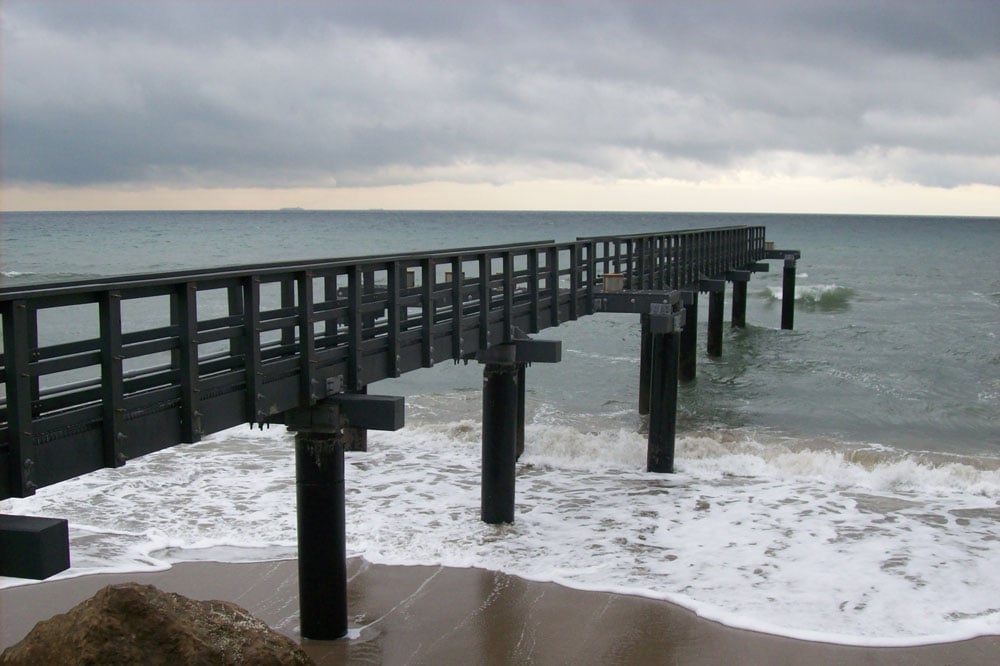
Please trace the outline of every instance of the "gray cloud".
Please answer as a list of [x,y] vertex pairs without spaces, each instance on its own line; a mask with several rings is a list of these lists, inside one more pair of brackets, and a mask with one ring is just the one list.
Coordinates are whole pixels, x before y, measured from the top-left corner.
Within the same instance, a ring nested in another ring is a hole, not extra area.
[[1000,184],[1000,3],[992,2],[641,2],[335,2],[7,2],[3,6],[2,174],[6,182],[76,185],[158,183],[215,186],[381,185],[436,179],[499,182],[535,177],[670,178],[704,179],[734,168],[776,169],[808,175],[893,179],[931,185]]

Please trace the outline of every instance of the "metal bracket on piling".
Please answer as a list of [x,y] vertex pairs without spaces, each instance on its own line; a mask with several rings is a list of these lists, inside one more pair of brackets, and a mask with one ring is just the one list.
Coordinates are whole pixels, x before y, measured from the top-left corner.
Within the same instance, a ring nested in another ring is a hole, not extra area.
[[780,260],[784,259],[789,255],[793,255],[796,260],[801,259],[801,251],[799,250],[772,249],[765,251],[764,259],[776,259]]
[[726,280],[719,278],[701,278],[698,283],[698,288],[699,292],[717,293],[725,291]]
[[731,270],[726,272],[726,280],[732,282],[746,282],[750,280],[752,271],[750,270]]
[[678,333],[684,328],[686,316],[686,311],[682,308],[678,310],[674,304],[652,304],[649,314],[650,316],[650,332],[653,334],[667,334]]

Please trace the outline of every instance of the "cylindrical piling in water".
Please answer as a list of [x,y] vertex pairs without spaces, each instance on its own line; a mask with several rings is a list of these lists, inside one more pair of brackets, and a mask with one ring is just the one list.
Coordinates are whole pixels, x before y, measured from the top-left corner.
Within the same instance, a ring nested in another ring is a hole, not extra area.
[[653,335],[652,350],[652,367],[650,405],[650,418],[647,445],[647,472],[673,473],[676,421],[679,335],[675,333]]
[[731,327],[736,328],[746,328],[747,283],[747,281],[737,280],[733,282],[733,297],[732,310]]
[[724,302],[725,292],[722,290],[710,292],[709,297],[708,322],[707,343],[707,352],[709,356],[718,357],[722,356],[722,328],[724,309]]
[[519,459],[524,452],[525,446],[525,409],[526,377],[526,363],[519,363],[517,374],[518,402],[517,409],[516,440],[516,445],[515,460]]
[[486,363],[484,368],[483,406],[481,520],[491,524],[514,522],[516,453],[518,405],[517,365]]
[[347,605],[346,532],[344,458],[344,449],[339,433],[300,431],[295,434],[299,587],[301,633],[303,637],[316,640],[332,640],[346,635],[348,627]]
[[651,353],[650,314],[640,314],[641,327],[640,348],[640,368],[638,402],[638,412],[641,416],[649,413],[649,392],[651,361]]
[[794,308],[795,292],[796,270],[796,260],[794,255],[789,254],[785,256],[784,264],[782,290],[782,301],[781,328],[785,330],[792,330],[794,323]]

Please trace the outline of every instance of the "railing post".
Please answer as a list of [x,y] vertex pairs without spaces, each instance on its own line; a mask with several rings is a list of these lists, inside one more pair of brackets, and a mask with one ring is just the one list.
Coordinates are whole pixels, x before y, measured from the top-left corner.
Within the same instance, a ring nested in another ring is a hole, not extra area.
[[489,253],[482,253],[479,257],[479,303],[480,307],[479,318],[479,347],[482,349],[488,349],[490,341],[489,322],[489,317],[491,302],[491,293],[490,284],[492,272],[492,261]]
[[318,362],[315,344],[315,335],[313,323],[314,294],[312,272],[304,271],[298,275],[299,321],[300,386],[299,407],[307,407],[313,404],[320,398],[319,391],[319,381],[315,377],[316,367]]
[[34,441],[31,399],[32,380],[29,366],[30,362],[29,331],[31,327],[30,320],[38,316],[25,300],[3,301],[2,308],[6,398],[7,403],[9,476],[7,480],[10,495],[17,497],[26,497],[34,494],[38,483],[35,478]]
[[387,266],[387,287],[388,291],[387,308],[388,374],[392,377],[401,377],[400,316],[400,292],[401,288],[400,281],[400,265],[396,262],[389,262]]
[[260,393],[263,382],[263,375],[260,340],[260,277],[254,275],[244,278],[242,287],[243,295],[243,323],[244,373],[246,385],[246,403],[247,419],[250,424],[256,423],[261,427],[269,415],[265,405],[265,396]]
[[348,389],[355,392],[364,386],[362,345],[363,337],[363,318],[361,314],[361,307],[363,302],[362,289],[362,275],[360,267],[356,264],[349,268],[348,277],[348,366],[347,371]]
[[585,245],[587,252],[587,275],[586,286],[587,290],[586,301],[586,314],[593,314],[595,310],[595,302],[594,295],[597,282],[596,242],[592,241]]
[[537,333],[540,329],[540,319],[539,315],[540,299],[540,279],[538,254],[540,250],[535,247],[528,252],[529,291],[530,309],[530,317],[529,333]]
[[641,290],[647,288],[647,259],[646,255],[647,245],[645,238],[640,238],[635,241],[636,244],[635,249],[638,279],[638,285],[632,288],[637,288]]
[[201,416],[199,409],[199,349],[197,335],[197,285],[192,282],[178,284],[173,296],[176,301],[176,310],[179,341],[178,361],[179,365],[181,404],[181,438],[184,443],[191,443],[199,441],[202,435]]
[[124,390],[123,361],[124,357],[122,337],[121,303],[122,295],[120,291],[113,290],[101,292],[99,303],[101,358],[102,429],[103,441],[103,466],[113,468],[125,464],[125,455],[122,448],[126,436],[124,432]]
[[421,267],[422,281],[421,285],[422,317],[421,361],[423,367],[432,367],[434,363],[434,327],[436,306],[434,300],[434,293],[436,278],[436,268],[434,260],[430,257],[421,260]]
[[460,257],[454,257],[451,264],[452,272],[451,290],[452,312],[453,319],[452,324],[452,357],[456,362],[464,356],[464,340],[463,336],[464,324],[464,276]]
[[570,292],[569,315],[569,320],[576,320],[578,316],[579,284],[580,280],[579,252],[581,247],[581,243],[575,243],[570,246]]
[[503,289],[503,299],[502,303],[503,321],[504,323],[502,341],[506,343],[512,342],[514,333],[513,312],[514,291],[515,287],[513,275],[513,257],[512,252],[506,251],[502,255]]
[[549,247],[547,257],[547,266],[548,270],[547,285],[550,295],[550,302],[551,306],[550,317],[550,322],[552,326],[557,326],[560,324],[559,303],[559,252],[555,247]]

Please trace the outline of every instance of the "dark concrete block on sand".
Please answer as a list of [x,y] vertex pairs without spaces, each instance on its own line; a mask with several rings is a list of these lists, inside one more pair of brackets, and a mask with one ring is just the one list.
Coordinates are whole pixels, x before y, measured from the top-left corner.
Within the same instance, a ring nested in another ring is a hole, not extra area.
[[63,519],[0,514],[0,575],[6,576],[41,580],[67,569],[70,565],[68,530],[68,522]]

